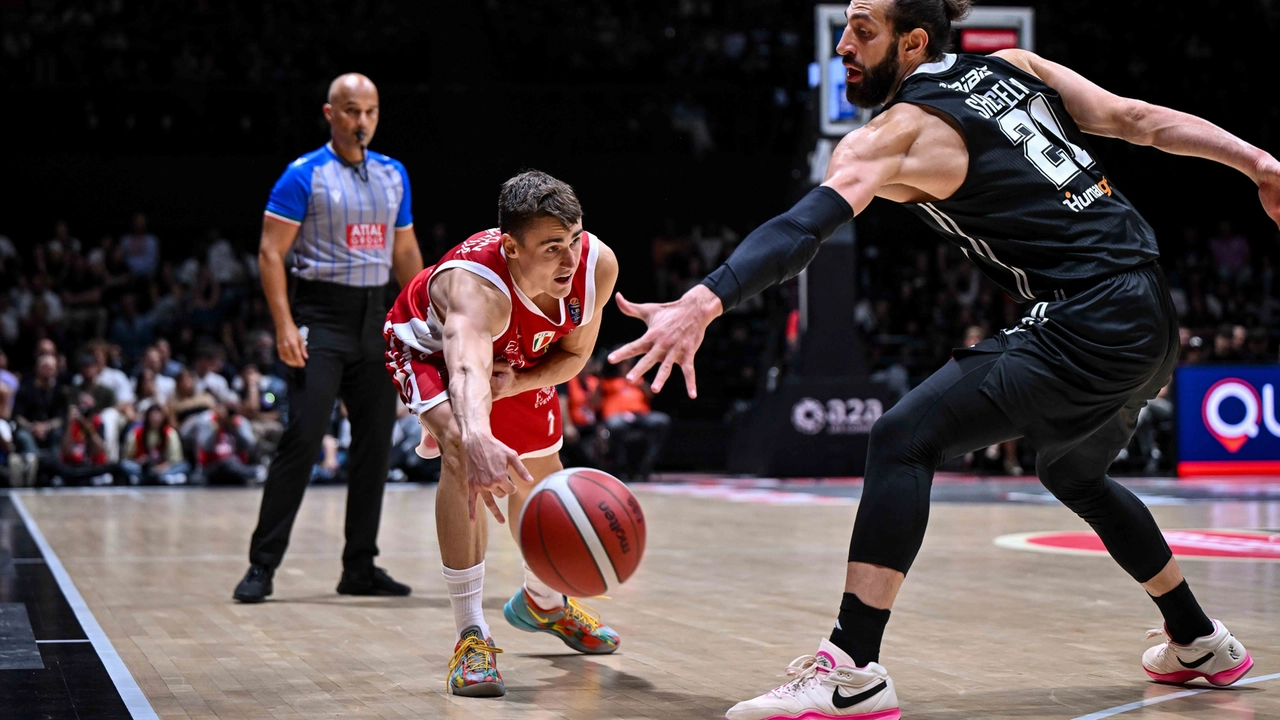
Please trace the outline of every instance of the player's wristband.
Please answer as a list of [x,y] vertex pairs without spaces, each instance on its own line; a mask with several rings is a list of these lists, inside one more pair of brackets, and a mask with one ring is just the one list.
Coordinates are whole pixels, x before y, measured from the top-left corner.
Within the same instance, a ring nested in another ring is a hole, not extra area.
[[854,211],[847,201],[831,188],[820,186],[810,192],[788,211],[768,221],[749,234],[722,265],[701,282],[720,299],[726,312],[743,300],[799,274],[817,254],[820,244],[854,216]]

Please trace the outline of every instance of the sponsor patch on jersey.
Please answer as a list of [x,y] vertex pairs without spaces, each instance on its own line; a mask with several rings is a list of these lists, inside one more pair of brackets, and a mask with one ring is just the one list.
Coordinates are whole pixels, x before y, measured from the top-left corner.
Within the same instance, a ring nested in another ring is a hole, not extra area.
[[382,249],[386,247],[386,233],[387,225],[383,223],[358,223],[347,225],[346,240],[348,248],[355,250]]
[[546,349],[551,343],[555,335],[555,331],[544,331],[536,334],[533,339],[532,350],[533,353],[539,353]]
[[576,297],[571,297],[568,302],[568,310],[571,321],[576,325],[580,323],[581,319],[581,305],[580,300]]
[[994,74],[985,65],[979,68],[972,69],[963,77],[959,81],[952,83],[938,83],[942,87],[964,93],[969,93],[984,79]]

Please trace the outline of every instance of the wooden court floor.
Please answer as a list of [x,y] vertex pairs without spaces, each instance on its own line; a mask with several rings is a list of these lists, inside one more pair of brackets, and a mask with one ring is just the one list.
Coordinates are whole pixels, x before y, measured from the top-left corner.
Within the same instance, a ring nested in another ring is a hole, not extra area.
[[[854,506],[772,505],[638,492],[650,526],[647,556],[636,577],[605,600],[589,601],[624,638],[616,656],[577,656],[548,636],[520,633],[504,625],[500,608],[520,583],[520,559],[505,529],[494,525],[484,600],[509,694],[498,701],[446,696],[444,678],[454,632],[432,525],[434,488],[393,488],[387,493],[379,563],[415,589],[408,599],[337,597],[344,490],[316,487],[309,491],[271,601],[258,606],[235,605],[230,593],[246,567],[245,552],[260,496],[258,491],[189,489],[30,493],[20,496],[121,657],[161,718],[406,718],[584,720],[613,718],[716,719],[735,702],[766,691],[793,657],[812,652],[831,625],[838,606]],[[1156,607],[1109,559],[1019,552],[992,545],[997,534],[1086,527],[1065,509],[1054,505],[935,503],[926,544],[893,613],[881,662],[891,670],[908,720],[1163,718],[1280,720],[1280,679],[1177,698],[1110,716],[1105,710],[1180,692],[1148,682],[1139,665],[1146,629],[1160,625]],[[1254,678],[1280,672],[1280,563],[1204,561],[1183,564],[1209,614],[1225,621],[1255,657]],[[1216,502],[1152,508],[1165,528],[1280,528],[1280,503]]]

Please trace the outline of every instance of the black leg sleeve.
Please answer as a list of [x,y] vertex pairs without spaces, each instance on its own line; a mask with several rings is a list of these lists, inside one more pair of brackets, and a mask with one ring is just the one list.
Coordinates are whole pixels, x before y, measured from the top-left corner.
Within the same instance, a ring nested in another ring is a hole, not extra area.
[[907,573],[921,547],[928,521],[931,484],[935,470],[946,460],[1020,436],[1012,423],[996,405],[978,390],[1000,355],[983,353],[951,361],[911,392],[878,420],[871,432],[864,486],[850,545],[849,561],[877,565]]
[[1160,572],[1173,555],[1149,510],[1133,493],[1105,474],[1117,455],[1128,443],[1134,431],[1142,400],[1135,400],[1104,426],[1063,457],[1047,467],[1038,462],[1037,473],[1043,485],[1071,510],[1091,525],[1117,563],[1138,582],[1146,582]]
[[279,565],[287,547],[292,526],[310,478],[311,469],[318,457],[323,437],[330,424],[331,413],[343,375],[343,359],[337,351],[318,347],[318,343],[312,342],[309,348],[309,358],[305,367],[290,373],[288,425],[281,438],[264,487],[258,523],[251,540],[250,561],[274,568]]

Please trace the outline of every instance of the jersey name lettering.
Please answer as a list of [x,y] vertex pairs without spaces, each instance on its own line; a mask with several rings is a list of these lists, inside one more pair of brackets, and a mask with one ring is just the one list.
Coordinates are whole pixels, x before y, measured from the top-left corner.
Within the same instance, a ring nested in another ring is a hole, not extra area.
[[1008,78],[997,81],[992,88],[981,94],[975,93],[971,94],[965,102],[967,106],[979,113],[984,119],[990,119],[1004,109],[1013,107],[1019,101],[1031,93],[1029,89],[1015,78]]

